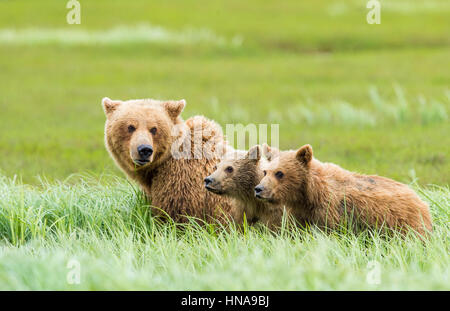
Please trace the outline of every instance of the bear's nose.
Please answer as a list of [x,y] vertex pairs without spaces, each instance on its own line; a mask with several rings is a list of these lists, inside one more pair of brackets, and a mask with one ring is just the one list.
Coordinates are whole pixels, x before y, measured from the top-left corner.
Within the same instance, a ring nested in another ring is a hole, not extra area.
[[256,195],[260,194],[264,189],[265,188],[261,185],[259,185],[255,187],[254,190]]
[[210,177],[207,177],[204,179],[205,185],[206,186],[212,183],[214,179]]
[[139,145],[137,148],[138,153],[141,158],[141,159],[145,159],[149,158],[152,154],[153,153],[153,149],[152,146],[143,144],[144,145]]

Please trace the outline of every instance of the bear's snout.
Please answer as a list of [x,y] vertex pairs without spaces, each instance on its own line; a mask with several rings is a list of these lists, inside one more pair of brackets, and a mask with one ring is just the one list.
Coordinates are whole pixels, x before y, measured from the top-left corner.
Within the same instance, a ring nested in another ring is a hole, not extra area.
[[213,193],[221,195],[225,193],[224,192],[220,183],[221,182],[217,182],[213,177],[209,176],[204,179],[205,184],[205,188],[209,191]]
[[270,187],[268,188],[264,187],[264,185],[262,184],[258,184],[254,189],[254,194],[257,199],[262,201],[270,203],[275,204],[276,201],[275,200],[273,197],[272,190],[271,192]]
[[265,188],[261,185],[259,185],[254,188],[255,196],[259,198],[261,197],[261,194],[264,189]]
[[137,146],[137,150],[140,157],[140,160],[148,160],[148,159],[153,153],[153,147],[150,145],[144,144]]
[[204,179],[205,184],[205,188],[206,187],[211,184],[214,180],[212,177],[209,176]]

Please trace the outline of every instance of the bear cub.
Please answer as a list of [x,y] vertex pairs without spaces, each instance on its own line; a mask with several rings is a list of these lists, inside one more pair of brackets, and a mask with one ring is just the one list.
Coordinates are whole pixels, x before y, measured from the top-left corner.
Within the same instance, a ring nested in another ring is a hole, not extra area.
[[346,220],[350,224],[352,229],[357,230],[368,228],[387,228],[397,230],[404,233],[411,229],[422,235],[432,230],[432,224],[428,205],[421,200],[414,191],[406,185],[387,178],[374,175],[362,175],[348,171],[332,163],[323,163],[313,157],[313,151],[311,145],[304,145],[296,151],[281,151],[262,168],[264,177],[255,188],[255,196],[262,201],[277,205],[282,204],[289,208],[296,218],[300,217],[323,228],[335,229]]
[[245,216],[250,225],[260,222],[267,226],[272,230],[281,227],[283,212],[283,208],[256,199],[254,193],[254,189],[263,177],[263,173],[261,168],[261,164],[267,161],[261,157],[261,152],[260,148],[257,144],[247,152],[230,148],[224,152],[223,158],[217,165],[214,172],[204,179],[206,189],[215,194],[229,197],[234,199],[234,216],[235,220],[238,224],[242,224]]

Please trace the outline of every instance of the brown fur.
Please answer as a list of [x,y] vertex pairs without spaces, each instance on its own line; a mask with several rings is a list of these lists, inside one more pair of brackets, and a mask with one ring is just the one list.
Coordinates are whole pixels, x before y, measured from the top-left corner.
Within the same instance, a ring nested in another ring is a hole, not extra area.
[[[234,217],[238,224],[243,224],[244,214],[249,224],[254,224],[258,222],[263,223],[271,229],[275,229],[281,227],[283,212],[283,208],[279,206],[275,206],[256,199],[254,193],[254,189],[263,177],[263,173],[260,167],[260,162],[266,161],[261,158],[261,152],[259,146],[255,146],[247,152],[238,150],[229,150],[221,161],[217,166],[216,170],[208,177],[214,181],[206,188],[217,194],[227,196],[235,200],[235,213]],[[226,170],[231,167],[232,173]]]
[[262,147],[262,153],[267,160],[268,161],[270,161],[275,158],[280,154],[280,150],[274,147],[269,146],[268,144],[264,143]]
[[[408,186],[387,178],[373,175],[362,175],[348,171],[332,163],[323,163],[313,158],[312,146],[306,145],[295,151],[283,151],[265,167],[266,175],[259,184],[264,187],[263,199],[274,204],[283,204],[291,208],[296,217],[301,217],[322,227],[335,228],[345,220],[351,223],[355,229],[382,227],[399,230],[404,234],[409,227],[422,235],[432,230],[432,225],[428,205],[421,200]],[[274,175],[279,171],[285,175],[280,178]]]
[[[179,116],[185,105],[185,101],[160,101],[151,99],[122,101],[115,101],[105,98],[102,103],[107,117],[105,128],[105,138],[106,146],[111,156],[128,177],[136,181],[151,201],[152,206],[159,208],[152,210],[157,214],[162,214],[166,213],[177,222],[187,222],[186,215],[209,221],[231,215],[231,200],[224,197],[215,196],[203,188],[203,177],[211,173],[219,159],[213,155],[215,143],[223,142],[222,130],[218,124],[201,116],[196,116],[184,122]],[[137,155],[136,147],[142,144],[152,145],[154,151],[148,164],[138,166],[134,160]],[[191,159],[182,158],[178,159],[173,156],[171,149],[174,143],[177,147],[182,143],[186,146],[191,146],[191,150],[186,153],[190,155]],[[202,155],[202,147],[209,144],[211,148]],[[127,130],[131,124],[136,130],[131,133]],[[155,127],[157,128],[156,134],[152,134],[149,130]],[[200,144],[193,145],[196,139]]]

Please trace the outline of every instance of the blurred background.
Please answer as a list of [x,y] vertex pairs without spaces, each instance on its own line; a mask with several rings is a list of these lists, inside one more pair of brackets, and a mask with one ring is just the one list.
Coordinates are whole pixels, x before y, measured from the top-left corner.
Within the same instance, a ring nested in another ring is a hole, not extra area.
[[74,173],[120,174],[105,150],[103,137],[104,117],[100,100],[106,96],[116,99],[146,98],[169,99],[187,99],[184,119],[196,114],[202,114],[219,122],[224,128],[227,123],[280,124],[280,148],[294,148],[309,142],[314,147],[316,157],[362,173],[384,175],[406,183],[416,179],[419,184],[448,184],[450,180],[450,35],[450,2],[446,0],[416,1],[410,0],[381,0],[381,24],[367,24],[367,1],[229,0],[225,1],[173,0],[91,1],[81,0],[81,25],[68,25],[66,17],[69,12],[65,0],[20,1],[0,0],[0,174],[12,177],[16,175],[28,183],[36,183],[39,175],[51,179],[63,179]]

